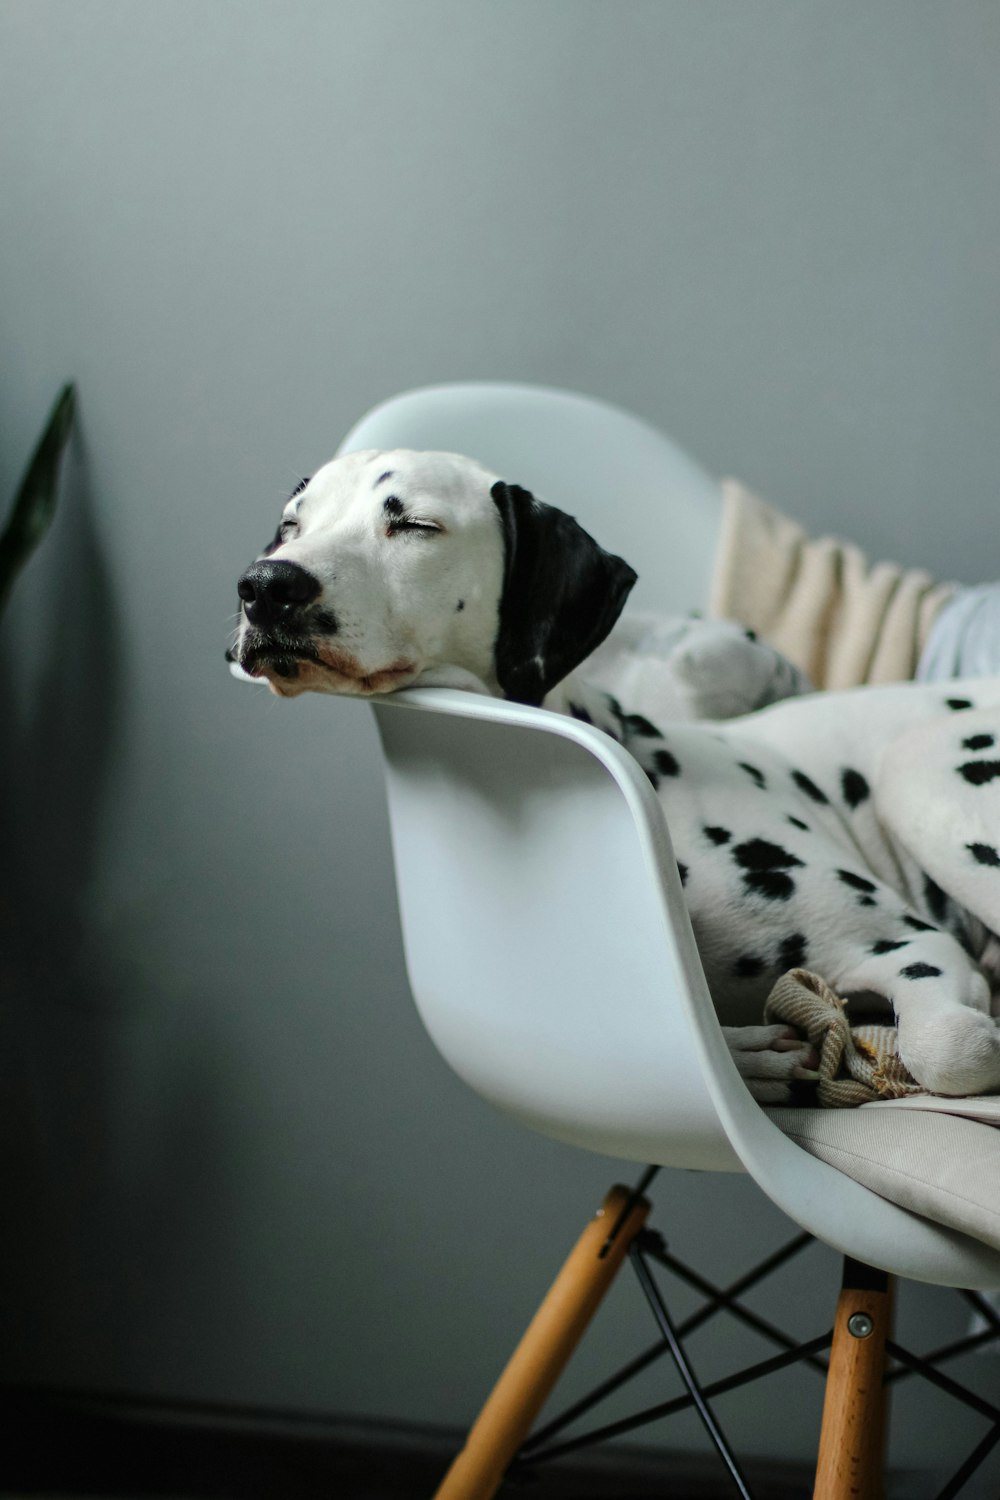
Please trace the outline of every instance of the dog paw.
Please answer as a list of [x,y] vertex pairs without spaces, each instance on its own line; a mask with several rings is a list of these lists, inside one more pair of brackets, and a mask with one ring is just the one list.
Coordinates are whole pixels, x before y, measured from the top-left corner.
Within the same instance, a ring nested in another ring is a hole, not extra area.
[[899,1056],[918,1083],[932,1093],[959,1097],[1000,1091],[1000,1029],[993,1018],[976,1010],[951,1008],[932,1017],[910,1018],[899,1016],[898,1045]]
[[817,1076],[818,1056],[813,1046],[791,1027],[780,1024],[721,1028],[737,1069],[757,1103],[772,1105],[792,1102],[793,1084],[798,1081],[814,1081]]

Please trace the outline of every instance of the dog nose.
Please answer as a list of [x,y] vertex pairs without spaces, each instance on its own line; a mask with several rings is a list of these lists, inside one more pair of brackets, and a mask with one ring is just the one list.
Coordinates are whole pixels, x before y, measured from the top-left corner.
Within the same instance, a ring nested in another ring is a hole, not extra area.
[[261,560],[251,565],[238,581],[237,590],[249,623],[258,627],[291,623],[295,614],[305,605],[317,597],[321,589],[321,583],[304,568],[297,564],[282,560]]

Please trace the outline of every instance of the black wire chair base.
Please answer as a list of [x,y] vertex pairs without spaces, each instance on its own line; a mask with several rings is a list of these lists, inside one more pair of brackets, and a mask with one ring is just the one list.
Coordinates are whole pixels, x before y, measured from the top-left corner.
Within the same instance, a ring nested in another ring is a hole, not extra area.
[[[660,1333],[656,1341],[587,1394],[532,1434],[524,1443],[506,1475],[511,1479],[527,1478],[540,1465],[637,1430],[684,1410],[695,1409],[732,1483],[734,1493],[746,1500],[754,1498],[711,1404],[714,1399],[793,1364],[802,1363],[825,1378],[829,1366],[821,1356],[833,1343],[833,1329],[800,1343],[745,1306],[740,1299],[745,1292],[775,1272],[814,1241],[811,1235],[802,1232],[730,1285],[721,1289],[671,1254],[658,1231],[646,1227],[636,1235],[629,1249],[629,1259]],[[918,1357],[890,1339],[885,1348],[892,1363],[882,1382],[887,1387],[916,1374],[988,1420],[991,1427],[933,1500],[953,1500],[1000,1441],[1000,1408],[940,1371],[941,1363],[1000,1340],[1000,1315],[980,1293],[964,1290],[958,1293],[977,1311],[984,1329]],[[702,1386],[684,1346],[684,1339],[722,1310],[776,1345],[781,1352]],[[560,1435],[668,1352],[684,1386],[686,1393],[572,1437]],[[675,1324],[652,1266],[674,1274],[706,1298],[704,1305],[679,1324]],[[629,1202],[641,1196],[657,1169],[649,1168]]]

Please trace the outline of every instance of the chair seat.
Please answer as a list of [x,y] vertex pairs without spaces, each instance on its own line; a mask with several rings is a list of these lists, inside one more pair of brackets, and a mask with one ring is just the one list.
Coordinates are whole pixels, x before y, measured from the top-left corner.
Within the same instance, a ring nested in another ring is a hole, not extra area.
[[[405,690],[373,705],[386,756],[387,785],[403,934],[411,988],[431,1037],[456,1072],[494,1106],[542,1134],[623,1159],[723,1171],[744,1169],[790,1218],[837,1250],[911,1279],[984,1289],[1000,1286],[1000,1247],[942,1218],[910,1208],[848,1170],[849,1147],[828,1161],[818,1133],[815,1148],[789,1133],[755,1103],[736,1071],[712,1007],[682,897],[662,808],[633,757],[594,726],[539,710],[450,689]],[[851,1111],[801,1111],[830,1119],[829,1130],[849,1132],[879,1104]],[[902,1115],[884,1129],[905,1137],[913,1122]],[[886,1145],[885,1181],[892,1180],[890,1147]],[[981,1180],[996,1183],[998,1162]],[[988,1138],[994,1131],[959,1120]]]

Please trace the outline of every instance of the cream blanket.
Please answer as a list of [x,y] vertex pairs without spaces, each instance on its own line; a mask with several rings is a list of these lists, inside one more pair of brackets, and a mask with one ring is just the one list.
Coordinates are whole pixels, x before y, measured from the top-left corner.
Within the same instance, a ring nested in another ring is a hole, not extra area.
[[803,527],[732,480],[724,481],[723,531],[716,557],[709,611],[716,617],[734,619],[751,628],[805,672],[817,687],[836,690],[863,684],[912,679],[935,618],[956,591],[956,585],[936,583],[927,572],[886,562],[872,564],[858,547],[831,537],[809,538]]

